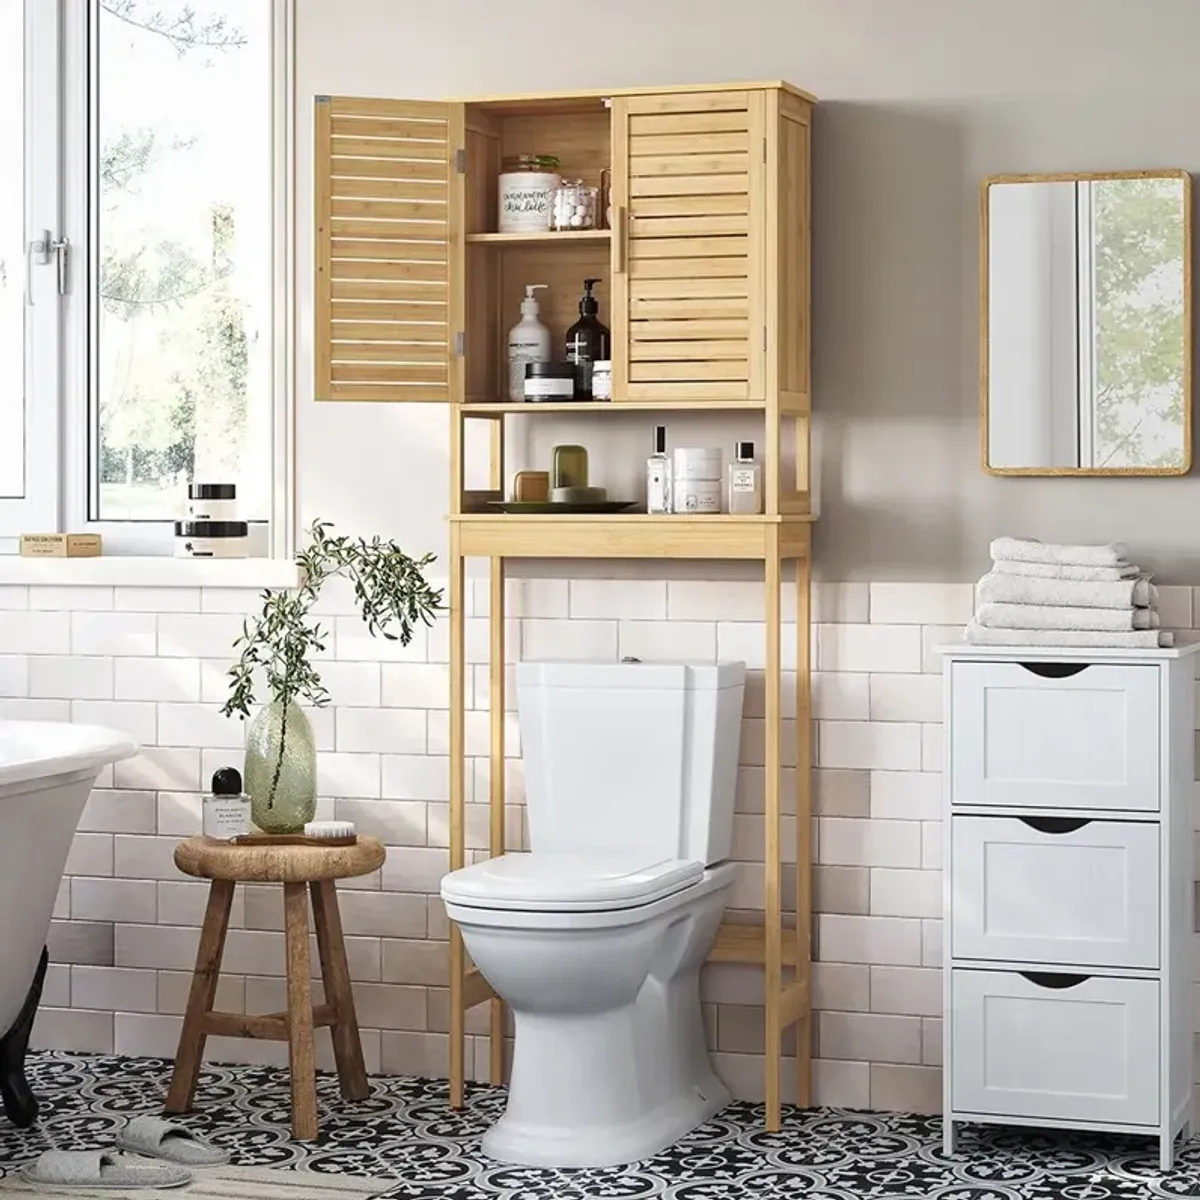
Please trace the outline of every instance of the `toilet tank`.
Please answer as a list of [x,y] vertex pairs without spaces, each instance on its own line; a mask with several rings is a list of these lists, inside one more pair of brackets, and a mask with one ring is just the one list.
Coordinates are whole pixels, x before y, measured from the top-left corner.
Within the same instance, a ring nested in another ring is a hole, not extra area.
[[542,853],[620,853],[715,863],[730,856],[745,669],[744,662],[704,664],[522,662],[517,665],[518,708],[524,755],[530,849]]

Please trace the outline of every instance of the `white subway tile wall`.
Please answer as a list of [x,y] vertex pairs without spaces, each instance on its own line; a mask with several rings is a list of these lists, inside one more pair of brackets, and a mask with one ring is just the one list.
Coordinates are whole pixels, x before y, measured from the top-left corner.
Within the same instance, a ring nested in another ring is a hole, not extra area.
[[[50,937],[52,966],[35,1035],[40,1045],[135,1054],[174,1054],[206,895],[205,886],[181,877],[170,857],[176,840],[200,829],[200,794],[213,768],[239,760],[244,728],[219,716],[233,640],[258,596],[233,589],[0,587],[0,716],[101,722],[128,731],[145,749],[107,774],[89,801],[69,858]],[[958,640],[973,603],[971,584],[816,584],[814,599],[815,820],[815,1097],[820,1104],[934,1111],[940,1103],[941,687],[936,645]],[[369,637],[346,590],[332,587],[321,603],[328,635],[320,664],[333,704],[315,715],[323,815],[346,818],[390,847],[383,871],[342,887],[342,911],[369,1069],[442,1076],[447,1068],[447,923],[436,889],[448,862],[448,642],[445,623],[418,631],[408,646]],[[507,637],[509,658],[743,659],[762,666],[762,586],[748,581],[510,580]],[[218,1003],[235,1012],[282,1007],[281,896],[264,887],[238,890]],[[762,976],[756,967],[706,967],[703,983],[706,1025],[719,1072],[740,1097],[761,1097]],[[734,849],[742,865],[735,891],[736,918],[750,918],[762,898],[763,690],[760,671],[748,679]],[[488,843],[487,667],[468,667],[467,843],[478,852]],[[519,733],[514,712],[508,717],[509,845],[526,845]],[[472,580],[467,649],[473,665],[486,661],[489,586]],[[217,1038],[208,1043],[213,1059],[282,1063],[286,1047]],[[1193,589],[1161,588],[1165,624],[1192,627]],[[481,1016],[469,1021],[468,1065],[487,1067]],[[795,762],[795,722],[784,723],[784,765]],[[794,860],[795,819],[784,817],[785,856]],[[795,661],[795,625],[784,636],[785,663]],[[784,620],[794,620],[794,590],[785,587]],[[784,680],[785,706],[794,703],[795,677]],[[793,1095],[794,1071],[786,1069],[785,1096]],[[785,782],[784,811],[795,811]],[[517,706],[511,672],[508,708]]]

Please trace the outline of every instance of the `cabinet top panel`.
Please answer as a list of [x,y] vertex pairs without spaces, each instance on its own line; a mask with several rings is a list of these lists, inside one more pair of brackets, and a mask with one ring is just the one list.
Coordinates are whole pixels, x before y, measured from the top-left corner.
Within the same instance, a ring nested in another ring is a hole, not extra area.
[[934,647],[933,652],[942,656],[948,661],[956,660],[995,661],[1013,662],[1022,661],[1086,661],[1096,663],[1111,661],[1154,661],[1187,657],[1200,650],[1200,641],[1179,643],[1173,647],[1147,648],[1112,647],[1028,646],[1007,647],[984,645],[952,644]]
[[544,111],[555,108],[565,111],[617,96],[636,96],[678,94],[698,92],[745,91],[776,89],[785,91],[809,103],[818,103],[815,96],[785,81],[738,82],[711,84],[681,84],[658,86],[520,93],[507,95],[459,97],[458,101],[493,109],[514,111],[526,108]]

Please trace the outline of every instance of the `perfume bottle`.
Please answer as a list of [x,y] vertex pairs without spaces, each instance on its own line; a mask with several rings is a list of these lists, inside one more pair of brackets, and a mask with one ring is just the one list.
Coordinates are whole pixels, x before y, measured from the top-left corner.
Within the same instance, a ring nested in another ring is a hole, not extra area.
[[249,833],[251,825],[251,798],[244,793],[241,774],[235,767],[219,768],[213,775],[210,795],[204,797],[202,803],[203,836],[221,840],[229,840]]
[[666,453],[666,426],[656,426],[654,430],[653,445],[653,452],[647,461],[647,495],[646,499],[647,513],[654,514],[665,514],[671,512],[671,475],[670,462]]
[[763,507],[762,473],[760,464],[754,459],[754,446],[752,442],[736,442],[734,460],[728,465],[727,513],[741,515],[754,515],[761,514]]

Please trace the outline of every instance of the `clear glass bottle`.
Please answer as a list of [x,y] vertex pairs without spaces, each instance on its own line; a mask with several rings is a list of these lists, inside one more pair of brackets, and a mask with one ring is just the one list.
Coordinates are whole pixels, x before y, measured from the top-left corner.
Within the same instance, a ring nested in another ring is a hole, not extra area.
[[670,461],[666,452],[666,426],[658,426],[654,428],[653,452],[647,461],[647,513],[656,514],[671,513],[671,472]]
[[762,467],[754,457],[754,446],[752,442],[736,442],[734,460],[728,465],[727,513],[738,515],[760,515],[763,510]]

